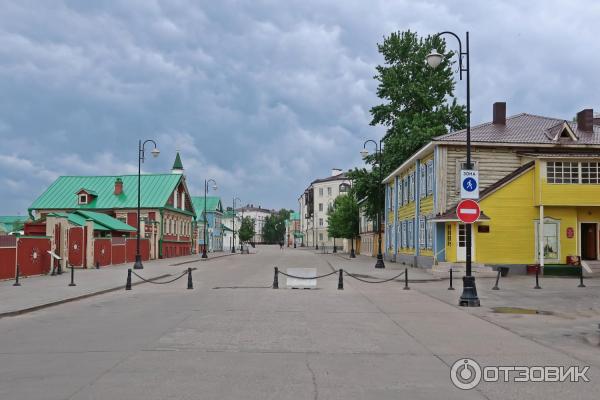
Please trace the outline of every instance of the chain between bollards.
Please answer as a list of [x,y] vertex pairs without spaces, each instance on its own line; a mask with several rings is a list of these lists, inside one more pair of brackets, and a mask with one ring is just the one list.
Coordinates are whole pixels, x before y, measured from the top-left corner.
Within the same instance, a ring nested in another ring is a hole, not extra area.
[[16,271],[15,284],[14,282],[13,286],[21,286],[20,282],[19,284],[20,271],[20,267],[18,263],[16,266]]
[[125,290],[131,290],[132,284],[132,270],[130,269],[128,269],[127,279],[126,283]]
[[501,273],[501,271],[502,270],[498,269],[495,283],[494,288],[493,286],[492,290],[499,290],[499,289],[498,285]]
[[187,289],[193,289],[192,271],[192,268],[188,268],[187,272],[188,276]]
[[343,280],[343,269],[339,269],[338,289],[338,290],[342,290],[344,289]]
[[453,270],[451,267],[449,272],[450,274],[450,280],[448,290],[455,290],[455,288],[453,286]]
[[404,290],[408,290],[410,289],[408,285],[408,277],[407,268],[405,268],[404,279],[405,277],[405,285],[403,289]]
[[535,289],[542,289],[540,285],[539,284],[539,276],[540,266],[536,266],[536,271],[535,280],[536,284],[534,288]]
[[278,267],[274,267],[274,275],[273,284],[272,288],[274,289],[278,289],[279,288],[278,281]]
[[582,288],[586,287],[583,282],[583,266],[580,266],[580,277],[579,275],[580,281],[580,285],[579,283],[578,287]]
[[[76,284],[74,282],[74,268],[73,266],[69,267],[71,268],[71,281],[68,286],[76,286]],[[67,262],[67,266],[68,268],[68,264]]]

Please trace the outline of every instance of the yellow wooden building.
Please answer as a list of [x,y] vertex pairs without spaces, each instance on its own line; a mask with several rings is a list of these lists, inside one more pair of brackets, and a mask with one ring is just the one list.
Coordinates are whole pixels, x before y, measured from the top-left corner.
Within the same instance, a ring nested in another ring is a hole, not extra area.
[[[592,268],[600,266],[598,259],[600,251],[600,118],[595,118],[591,109],[580,111],[575,122],[523,113],[506,118],[506,103],[494,103],[493,120],[471,128],[472,156],[475,169],[479,171],[481,217],[473,226],[472,254],[474,263],[490,266],[505,265],[521,271],[529,264],[565,264],[580,257]],[[462,130],[437,137],[412,156],[384,180],[386,187],[385,237],[386,259],[426,267],[443,263],[460,264],[466,260],[465,227],[458,220],[455,210],[460,197],[459,176],[466,160],[466,132]]]

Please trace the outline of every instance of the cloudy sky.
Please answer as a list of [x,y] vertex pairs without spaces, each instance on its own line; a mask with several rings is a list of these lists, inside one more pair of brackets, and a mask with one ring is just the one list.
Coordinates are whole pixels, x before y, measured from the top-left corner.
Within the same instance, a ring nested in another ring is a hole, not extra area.
[[[162,153],[158,159],[149,159],[143,167],[146,172],[168,172],[179,147],[192,193],[200,195],[205,177],[215,178],[226,206],[235,194],[245,202],[272,208],[297,208],[297,197],[312,179],[329,175],[331,167],[347,169],[361,164],[359,153],[364,140],[380,138],[383,129],[369,126],[369,109],[376,104],[374,70],[382,60],[375,45],[393,30],[412,29],[423,35],[445,30],[471,33],[472,102],[474,123],[491,119],[491,102],[506,100],[509,114],[527,112],[570,119],[580,108],[599,108],[600,1],[545,1],[287,0],[203,0],[62,0],[0,0],[0,215],[25,214],[28,206],[58,175],[137,173],[137,139],[155,138]],[[458,84],[458,95],[464,99],[464,85]]]

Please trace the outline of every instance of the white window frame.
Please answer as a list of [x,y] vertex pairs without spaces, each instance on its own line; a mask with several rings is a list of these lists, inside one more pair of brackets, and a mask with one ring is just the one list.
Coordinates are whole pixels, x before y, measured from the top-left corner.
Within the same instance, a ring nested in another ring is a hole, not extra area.
[[408,221],[404,220],[401,222],[402,228],[402,245],[401,243],[402,248],[406,248],[407,246],[407,222]]
[[319,221],[319,226],[322,227],[323,227],[323,218],[319,218],[319,219],[318,223]]
[[327,187],[327,195],[330,196],[332,195],[332,189],[331,187]]
[[408,248],[414,248],[414,232],[413,228],[414,224],[414,218],[413,220],[412,218],[408,220],[408,226],[407,230],[408,242]]
[[[561,258],[561,226],[560,221],[552,218],[546,217],[544,220],[544,234],[546,238],[546,225],[556,225],[556,243],[557,247],[556,251],[557,257],[555,258],[547,258],[544,254],[544,262],[556,263],[560,262]],[[535,255],[534,259],[539,262],[539,218],[534,223]]]
[[78,204],[88,204],[88,195],[86,194],[80,194],[78,197]]
[[434,222],[432,221],[433,217],[433,215],[431,215],[426,219],[427,239],[426,237],[427,244],[426,248],[429,249],[433,249],[433,240]]
[[322,212],[323,210],[323,203],[318,203],[318,208],[319,212]]
[[433,160],[429,160],[427,163],[427,185],[426,183],[427,189],[427,195],[431,195],[433,192],[433,177],[434,175]]
[[426,247],[426,218],[423,216],[419,216],[419,248],[421,249],[425,249]]
[[548,161],[546,164],[546,182],[550,184],[577,184],[581,182],[581,176],[580,169],[581,165],[579,162],[569,161]]
[[419,194],[419,198],[423,198],[427,195],[426,190],[427,190],[426,183],[427,180],[426,175],[427,173],[426,168],[426,164],[420,164],[419,172],[420,174]]
[[408,202],[408,178],[409,177],[405,176],[402,181],[403,192],[402,203],[404,205],[406,205]]

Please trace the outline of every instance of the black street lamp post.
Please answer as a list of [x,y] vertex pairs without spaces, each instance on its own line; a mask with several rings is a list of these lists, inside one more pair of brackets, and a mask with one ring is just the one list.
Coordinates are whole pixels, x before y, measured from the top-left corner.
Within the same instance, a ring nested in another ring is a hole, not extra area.
[[201,258],[205,258],[204,259],[208,258],[207,253],[207,247],[208,243],[207,238],[207,209],[206,205],[207,201],[207,194],[209,187],[208,188],[209,183],[213,182],[213,186],[212,189],[215,190],[217,189],[217,185],[215,180],[213,179],[207,179],[209,180],[205,180],[204,191],[204,241],[203,252]]
[[141,196],[141,165],[144,161],[145,152],[144,151],[146,143],[150,142],[154,145],[154,149],[151,152],[152,156],[156,158],[160,153],[154,140],[148,139],[143,142],[139,139],[138,156],[138,173],[137,208],[137,228],[136,251],[135,262],[133,268],[136,269],[143,269],[142,258],[140,252],[140,228],[141,214],[140,216],[141,202],[140,200]]
[[[446,34],[454,37],[458,40],[459,48],[458,58],[459,64],[459,74],[460,80],[463,80],[463,72],[466,72],[466,119],[467,123],[466,130],[466,170],[472,170],[471,155],[470,118],[470,76],[469,53],[469,32],[466,32],[466,51],[463,52],[461,40],[457,34],[449,31],[445,31],[435,35],[438,37]],[[480,306],[480,301],[477,294],[475,278],[472,274],[472,251],[471,247],[472,239],[472,224],[465,224],[466,235],[466,274],[463,278],[463,292],[459,301],[459,306],[476,307]],[[435,50],[427,56],[427,63],[433,68],[439,66],[444,57]]]
[[381,191],[383,178],[382,174],[383,170],[382,149],[382,142],[380,139],[379,144],[373,140],[366,140],[363,145],[363,149],[361,152],[362,157],[365,158],[369,154],[366,148],[367,143],[371,142],[375,145],[376,153],[376,158],[375,162],[379,167],[379,176],[377,196],[377,219],[378,241],[378,249],[377,260],[374,268],[385,268],[382,252],[381,220],[381,213],[380,209],[381,201]]
[[235,228],[236,208],[236,200],[240,202],[242,201],[239,198],[235,197],[233,199],[233,216],[232,220],[233,236],[231,250],[232,254],[236,252],[235,247]]

